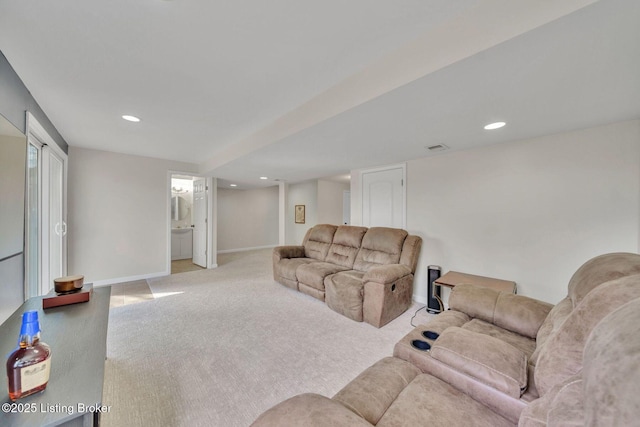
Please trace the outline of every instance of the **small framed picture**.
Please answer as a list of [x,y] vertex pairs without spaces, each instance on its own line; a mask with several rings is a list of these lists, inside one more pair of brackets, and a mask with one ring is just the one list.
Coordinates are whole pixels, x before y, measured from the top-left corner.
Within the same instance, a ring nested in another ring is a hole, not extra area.
[[304,224],[305,222],[305,205],[295,205],[295,223],[298,224]]

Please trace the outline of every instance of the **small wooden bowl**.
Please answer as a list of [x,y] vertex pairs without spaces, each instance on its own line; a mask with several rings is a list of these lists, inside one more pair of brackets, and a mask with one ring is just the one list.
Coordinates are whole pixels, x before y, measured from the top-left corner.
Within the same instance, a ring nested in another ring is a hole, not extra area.
[[54,287],[56,293],[65,293],[74,292],[79,290],[83,287],[84,277],[83,275],[75,275],[73,276],[67,276],[54,279]]

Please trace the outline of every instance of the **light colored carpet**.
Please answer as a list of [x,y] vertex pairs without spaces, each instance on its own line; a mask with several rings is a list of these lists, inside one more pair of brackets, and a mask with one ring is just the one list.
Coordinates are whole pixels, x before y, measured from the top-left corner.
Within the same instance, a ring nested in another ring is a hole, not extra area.
[[[276,283],[271,276],[271,249],[221,255],[218,269],[182,273],[148,281],[155,299],[112,308],[110,312],[103,404],[111,406],[110,412],[102,415],[102,426],[107,427],[134,426],[247,426],[262,412],[280,401],[300,393],[313,392],[331,397],[358,374],[379,359],[391,355],[395,343],[412,329],[410,319],[420,306],[416,304],[407,312],[381,329],[350,320],[332,311],[324,303]],[[430,316],[421,310],[413,323],[424,323]]]

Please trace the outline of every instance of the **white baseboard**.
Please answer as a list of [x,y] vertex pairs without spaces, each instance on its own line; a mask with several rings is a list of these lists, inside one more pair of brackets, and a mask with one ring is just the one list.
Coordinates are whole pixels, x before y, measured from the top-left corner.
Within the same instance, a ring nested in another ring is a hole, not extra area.
[[218,254],[230,253],[247,251],[263,249],[273,248],[279,245],[267,245],[265,246],[251,247],[234,249],[224,250],[217,251]]
[[412,298],[416,302],[427,305],[428,303],[428,299],[429,298],[414,294]]
[[169,275],[169,272],[164,271],[160,272],[140,275],[124,277],[108,279],[93,281],[93,286],[97,287],[110,285],[118,283],[128,282],[153,278],[165,276]]

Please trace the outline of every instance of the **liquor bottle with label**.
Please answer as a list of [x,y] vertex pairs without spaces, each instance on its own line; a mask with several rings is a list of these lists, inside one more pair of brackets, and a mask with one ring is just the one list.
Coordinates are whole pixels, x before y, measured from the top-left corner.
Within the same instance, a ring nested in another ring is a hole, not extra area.
[[46,387],[49,379],[51,360],[51,351],[48,345],[40,341],[40,328],[37,311],[28,311],[23,314],[18,346],[14,352],[9,355],[6,365],[7,369],[9,396],[12,401],[43,391]]

